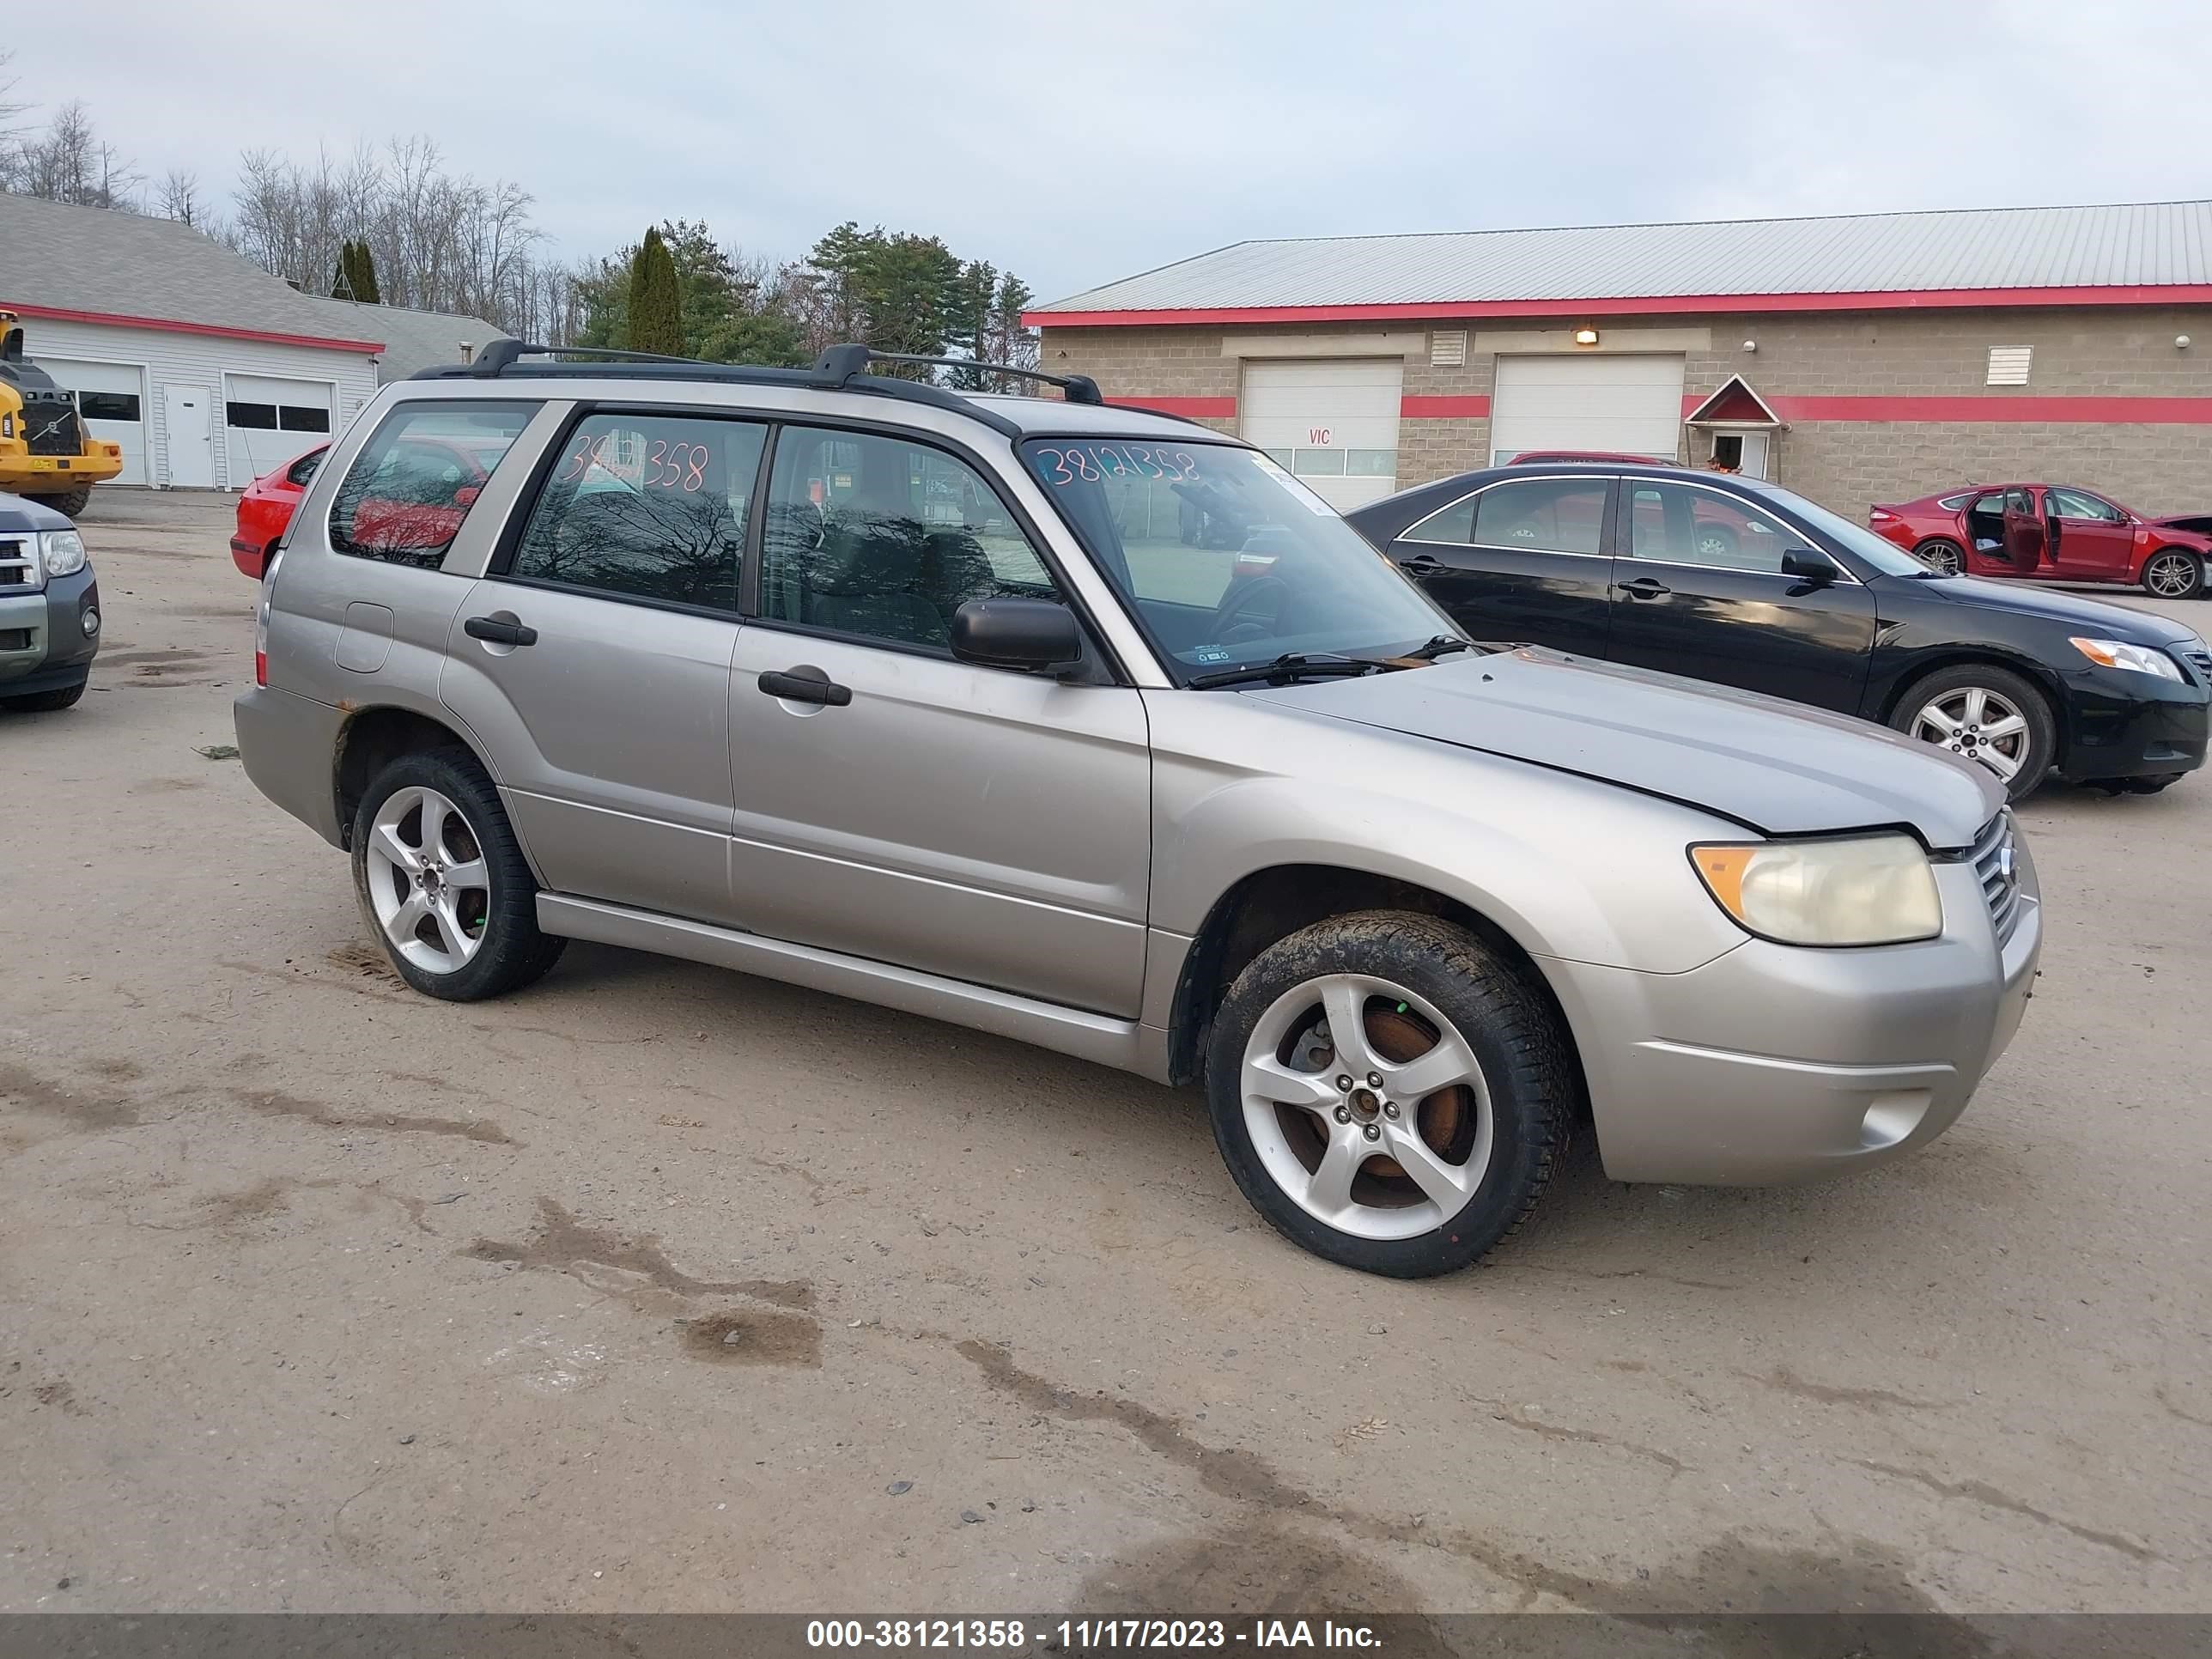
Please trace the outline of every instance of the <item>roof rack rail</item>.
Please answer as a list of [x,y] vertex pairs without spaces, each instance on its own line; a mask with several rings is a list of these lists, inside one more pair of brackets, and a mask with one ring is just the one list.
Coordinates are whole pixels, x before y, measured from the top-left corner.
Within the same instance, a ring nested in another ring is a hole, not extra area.
[[1000,374],[1060,387],[1067,403],[1102,407],[1106,402],[1094,378],[1082,375],[1059,375],[1038,370],[973,359],[878,351],[860,344],[830,347],[817,362],[817,373],[842,371],[848,376],[863,372],[869,362],[887,362],[945,367]]

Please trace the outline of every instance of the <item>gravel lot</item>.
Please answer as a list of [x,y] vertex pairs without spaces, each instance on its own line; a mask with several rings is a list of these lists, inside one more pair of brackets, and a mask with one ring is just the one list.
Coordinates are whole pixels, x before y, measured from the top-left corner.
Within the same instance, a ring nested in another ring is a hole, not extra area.
[[344,862],[201,749],[231,743],[230,697],[251,673],[251,586],[228,562],[229,499],[104,493],[86,522],[109,623],[91,694],[71,713],[0,718],[0,1609],[950,1610],[1632,1607],[2182,1610],[2212,1605],[2212,1315],[2207,1306],[2212,777],[2145,799],[2048,790],[2024,811],[2049,902],[2045,976],[2021,1036],[1954,1132],[1918,1158],[1838,1185],[1779,1192],[1617,1187],[1586,1157],[1554,1189],[1541,1221],[1483,1267],[1448,1281],[1398,1285],[1330,1268],[1283,1243],[1245,1207],[1220,1166],[1195,1097],[990,1038],[705,968],[578,945],[541,988],[499,1004],[447,1006],[405,991],[357,920]]

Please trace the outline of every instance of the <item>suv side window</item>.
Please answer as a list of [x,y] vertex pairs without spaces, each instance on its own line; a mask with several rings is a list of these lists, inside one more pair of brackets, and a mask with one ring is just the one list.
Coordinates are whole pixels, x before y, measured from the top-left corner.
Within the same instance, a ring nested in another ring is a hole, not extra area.
[[1604,477],[1519,480],[1495,484],[1470,498],[1443,507],[1406,532],[1404,539],[1456,545],[1472,544],[1520,550],[1595,555],[1601,550],[1606,507],[1612,480]]
[[1629,509],[1629,552],[1635,558],[1749,572],[1780,574],[1784,550],[1796,543],[1776,520],[1737,498],[1680,484],[1632,483]]
[[589,415],[572,429],[534,505],[507,573],[515,579],[577,586],[614,595],[736,612],[744,544],[768,429],[762,423],[707,417],[605,412]]
[[919,441],[851,431],[787,426],[778,433],[763,536],[759,604],[763,618],[909,646],[949,649],[951,620],[962,603],[1006,595],[1060,600],[1057,584],[1018,520],[994,489],[963,460]]
[[337,553],[437,570],[483,486],[537,410],[534,404],[404,402],[388,415],[356,458],[334,496],[329,520],[330,544]]

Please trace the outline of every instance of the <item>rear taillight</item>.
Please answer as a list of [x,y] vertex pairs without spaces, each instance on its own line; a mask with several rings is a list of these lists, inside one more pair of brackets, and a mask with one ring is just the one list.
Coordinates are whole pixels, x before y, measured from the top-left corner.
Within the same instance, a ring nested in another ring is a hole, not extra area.
[[264,564],[256,611],[254,647],[256,686],[265,688],[268,684],[267,641],[274,581],[282,555],[281,547],[269,555]]
[[1894,514],[1883,508],[1877,507],[1871,510],[1869,519],[1870,523],[1881,523],[1893,520]]

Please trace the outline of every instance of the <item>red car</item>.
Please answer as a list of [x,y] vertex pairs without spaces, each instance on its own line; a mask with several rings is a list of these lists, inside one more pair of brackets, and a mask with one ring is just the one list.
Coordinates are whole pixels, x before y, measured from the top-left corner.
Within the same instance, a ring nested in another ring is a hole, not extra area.
[[1977,576],[2138,585],[2154,597],[2175,599],[2201,597],[2206,587],[2208,562],[2212,562],[2212,536],[2172,520],[2151,520],[2085,488],[2042,483],[1976,485],[1900,504],[1877,503],[1870,509],[1869,527],[1939,572]]
[[[485,456],[460,443],[411,435],[390,445],[357,491],[349,478],[337,513],[351,514],[345,534],[356,547],[412,549],[449,543],[489,476]],[[241,496],[231,545],[234,564],[258,580],[328,451],[324,445],[256,480]]]
[[328,446],[322,444],[254,481],[242,495],[237,509],[235,531],[229,543],[234,562],[241,573],[259,580],[268,556],[279,542],[310,481],[327,453]]

